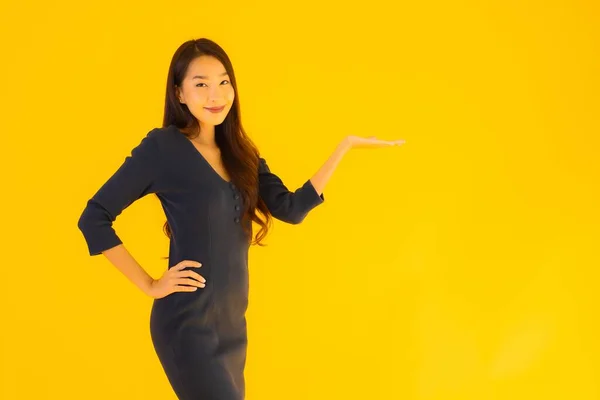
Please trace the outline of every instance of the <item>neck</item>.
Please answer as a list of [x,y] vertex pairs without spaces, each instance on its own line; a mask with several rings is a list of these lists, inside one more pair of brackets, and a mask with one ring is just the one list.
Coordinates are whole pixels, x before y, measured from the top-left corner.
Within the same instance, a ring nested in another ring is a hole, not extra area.
[[200,124],[200,132],[198,136],[194,139],[193,139],[196,143],[210,147],[217,147],[215,137],[215,129],[214,125],[210,125],[206,126],[207,125]]

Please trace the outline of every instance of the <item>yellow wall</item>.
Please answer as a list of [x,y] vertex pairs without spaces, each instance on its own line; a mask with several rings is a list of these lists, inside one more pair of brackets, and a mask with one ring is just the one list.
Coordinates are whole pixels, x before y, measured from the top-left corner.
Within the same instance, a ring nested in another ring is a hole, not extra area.
[[[175,399],[152,348],[148,321],[151,302],[101,256],[89,258],[76,222],[87,200],[150,129],[161,123],[167,67],[174,50],[185,40],[206,36],[220,43],[231,56],[237,74],[244,124],[273,169],[292,188],[309,179],[346,133],[408,141],[400,148],[352,151],[344,158],[325,191],[326,201],[298,227],[277,222],[265,248],[251,248],[247,399],[404,399],[433,400],[600,399],[599,234],[599,7],[591,1],[402,2],[378,0],[349,5],[345,2],[210,2],[78,2],[4,1],[0,7],[2,100],[2,232],[0,399]],[[164,217],[157,198],[149,195],[128,208],[114,225],[132,255],[156,278],[165,269],[168,241],[161,231]]]

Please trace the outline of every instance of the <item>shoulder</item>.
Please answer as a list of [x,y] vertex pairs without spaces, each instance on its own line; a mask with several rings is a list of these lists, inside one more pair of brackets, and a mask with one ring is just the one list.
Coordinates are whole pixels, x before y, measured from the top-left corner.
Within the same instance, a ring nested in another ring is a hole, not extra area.
[[143,139],[153,143],[151,144],[160,152],[168,152],[172,149],[176,148],[181,143],[181,139],[185,136],[179,131],[177,127],[173,125],[170,125],[166,127],[156,127],[150,130]]
[[171,125],[167,127],[156,127],[150,130],[146,135],[146,137],[156,141],[160,141],[171,140],[175,137],[178,132],[176,126]]
[[262,173],[269,173],[270,171],[269,167],[264,157],[259,156],[259,174]]
[[165,150],[170,147],[169,142],[173,141],[174,133],[171,128],[156,127],[149,130],[145,135],[140,138],[140,141],[132,151],[133,156],[155,160],[164,156]]
[[196,155],[193,150],[193,146],[182,131],[176,125],[169,125],[165,127],[156,127],[152,129],[147,133],[146,138],[151,142],[151,146],[156,154],[162,161],[165,166],[169,164],[176,165],[180,165]]

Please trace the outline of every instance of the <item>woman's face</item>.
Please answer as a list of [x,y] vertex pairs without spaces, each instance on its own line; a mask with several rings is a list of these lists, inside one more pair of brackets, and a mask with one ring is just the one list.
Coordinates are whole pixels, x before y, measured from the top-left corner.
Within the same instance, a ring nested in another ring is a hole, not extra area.
[[[198,120],[201,126],[219,125],[223,122],[233,104],[235,96],[235,92],[225,68],[219,60],[211,56],[201,56],[194,59],[190,64],[186,74],[181,84],[181,88],[177,88],[177,95],[181,103],[186,104],[190,111]],[[223,107],[223,109],[215,112],[209,110],[208,108],[216,108]]]

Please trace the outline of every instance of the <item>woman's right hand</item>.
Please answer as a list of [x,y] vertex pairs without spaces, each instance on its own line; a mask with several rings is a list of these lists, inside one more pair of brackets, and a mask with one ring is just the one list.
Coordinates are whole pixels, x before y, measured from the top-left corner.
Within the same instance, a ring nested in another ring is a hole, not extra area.
[[[175,292],[193,292],[199,287],[204,289],[206,282],[205,278],[193,271],[183,269],[187,267],[200,267],[203,265],[196,261],[188,260],[184,260],[167,270],[160,279],[152,281],[148,293],[153,299],[159,299],[167,296]],[[183,286],[185,285],[192,285],[190,286]]]

